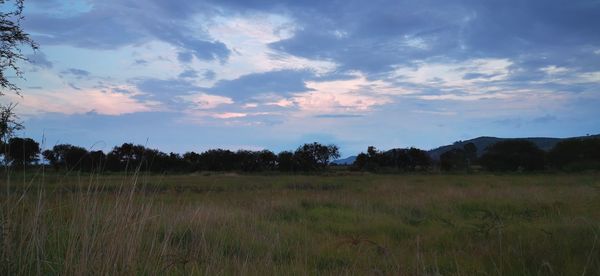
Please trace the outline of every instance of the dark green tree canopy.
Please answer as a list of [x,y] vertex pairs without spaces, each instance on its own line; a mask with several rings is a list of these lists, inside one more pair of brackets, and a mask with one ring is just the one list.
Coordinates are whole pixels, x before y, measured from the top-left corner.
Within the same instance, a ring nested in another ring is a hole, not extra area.
[[406,171],[427,170],[431,164],[431,160],[427,152],[413,147],[406,149],[396,148],[398,149],[392,149],[384,152],[377,150],[375,147],[371,146],[367,148],[367,153],[360,153],[353,164],[353,169],[357,170],[372,171],[382,170],[381,169]]
[[323,145],[319,143],[315,142],[309,144],[305,144],[299,147],[294,153],[294,157],[300,169],[306,171],[310,171],[324,169],[332,160],[340,157],[339,148],[335,145]]
[[565,170],[575,171],[595,169],[600,169],[600,139],[570,139],[557,143],[555,146],[549,153],[549,160],[550,164],[553,168]]
[[7,162],[13,166],[18,167],[24,167],[29,164],[35,162],[39,161],[40,148],[39,144],[31,138],[11,138],[8,143],[8,145],[4,147],[4,156]]
[[516,171],[520,170],[527,171],[543,170],[545,167],[545,152],[540,149],[533,143],[529,141],[521,139],[513,139],[499,142],[492,145],[487,148],[484,154],[480,159],[480,162],[482,166],[489,170],[496,171]]

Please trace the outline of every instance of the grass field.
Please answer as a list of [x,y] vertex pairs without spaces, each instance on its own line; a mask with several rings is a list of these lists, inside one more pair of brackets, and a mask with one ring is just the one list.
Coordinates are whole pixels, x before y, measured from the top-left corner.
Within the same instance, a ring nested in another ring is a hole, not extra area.
[[13,173],[9,182],[6,177],[0,182],[1,246],[0,275],[86,275],[93,274],[114,275],[199,274],[304,275],[308,274],[405,275],[600,275],[600,174],[565,175],[405,175],[335,174],[318,176],[210,174],[184,175],[108,175],[72,174],[68,176]]

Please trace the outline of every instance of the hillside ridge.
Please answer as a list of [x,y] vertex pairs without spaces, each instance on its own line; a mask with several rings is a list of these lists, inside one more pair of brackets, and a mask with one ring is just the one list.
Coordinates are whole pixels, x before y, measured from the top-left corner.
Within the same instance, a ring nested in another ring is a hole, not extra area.
[[[469,143],[473,143],[477,148],[477,155],[481,156],[489,145],[506,140],[523,139],[532,142],[541,149],[545,151],[549,151],[559,142],[563,140],[574,139],[581,139],[600,138],[600,134],[594,134],[596,135],[591,135],[571,137],[564,138],[548,137],[534,137],[512,138],[505,138],[489,136],[482,136],[466,140],[457,141],[451,144],[438,147],[427,151],[433,160],[439,160],[440,155],[449,150],[456,148],[460,148]],[[356,154],[345,158],[332,161],[332,163],[340,165],[348,165],[353,163],[356,158]]]

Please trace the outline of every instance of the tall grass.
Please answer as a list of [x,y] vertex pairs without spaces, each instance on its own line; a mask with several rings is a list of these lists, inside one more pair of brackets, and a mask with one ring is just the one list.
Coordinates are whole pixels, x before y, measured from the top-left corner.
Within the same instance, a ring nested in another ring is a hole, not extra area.
[[223,174],[205,175],[147,175],[138,171],[128,175],[77,174],[63,175],[38,173],[3,181],[0,216],[1,230],[0,275],[160,275],[301,274],[450,275],[598,275],[600,271],[600,183],[597,175],[470,175],[401,175],[271,176]]

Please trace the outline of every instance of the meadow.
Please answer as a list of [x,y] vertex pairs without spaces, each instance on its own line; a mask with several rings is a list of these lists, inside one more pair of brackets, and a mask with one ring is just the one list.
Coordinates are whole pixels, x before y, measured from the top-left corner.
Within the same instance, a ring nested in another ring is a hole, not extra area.
[[600,275],[600,175],[596,173],[574,174],[371,174],[336,172],[318,175],[252,175],[203,173],[186,175],[161,175],[140,173],[111,175],[82,173],[59,174],[39,172],[22,174],[15,172],[1,180],[0,275],[181,275],[337,275],[344,274],[367,275]]

